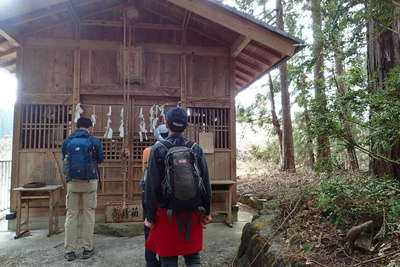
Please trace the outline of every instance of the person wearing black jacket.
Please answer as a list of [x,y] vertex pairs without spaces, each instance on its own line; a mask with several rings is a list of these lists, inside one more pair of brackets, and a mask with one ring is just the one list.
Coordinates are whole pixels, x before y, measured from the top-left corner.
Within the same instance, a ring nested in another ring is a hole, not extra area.
[[[158,142],[153,146],[150,157],[147,180],[145,184],[145,200],[147,207],[145,225],[151,229],[150,234],[146,243],[146,247],[160,256],[161,266],[177,266],[177,259],[179,255],[183,255],[187,266],[195,267],[200,266],[200,258],[199,253],[203,247],[203,226],[211,221],[211,189],[206,160],[201,147],[196,144],[193,145],[192,150],[196,157],[199,170],[205,189],[205,194],[203,197],[203,206],[204,210],[200,211],[188,212],[182,214],[183,220],[187,221],[189,216],[191,216],[191,236],[190,240],[185,239],[185,234],[178,230],[178,222],[176,214],[167,215],[168,201],[163,197],[161,184],[165,176],[165,165],[164,161],[169,148]],[[182,134],[187,125],[188,118],[185,110],[181,108],[174,108],[167,112],[167,124],[170,134],[166,140],[174,146],[184,146],[189,142]]]

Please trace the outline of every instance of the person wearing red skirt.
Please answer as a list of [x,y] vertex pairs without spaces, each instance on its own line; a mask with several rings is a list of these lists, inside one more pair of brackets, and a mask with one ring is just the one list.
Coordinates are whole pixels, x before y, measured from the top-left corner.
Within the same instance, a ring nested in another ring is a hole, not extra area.
[[[165,165],[164,160],[169,149],[159,141],[152,148],[149,163],[147,180],[145,186],[145,201],[147,205],[147,210],[144,224],[151,229],[145,247],[160,256],[161,266],[177,266],[178,256],[180,255],[184,256],[186,265],[190,267],[196,267],[200,266],[200,257],[199,253],[203,248],[203,226],[211,222],[210,208],[211,202],[211,188],[209,180],[207,164],[201,147],[193,143],[192,150],[196,157],[198,169],[204,185],[205,193],[202,199],[202,205],[196,210],[177,213],[171,211],[168,207],[168,200],[163,197],[161,184],[165,176]],[[182,134],[186,127],[188,120],[186,110],[179,108],[173,108],[167,114],[167,127],[169,130],[169,135],[166,140],[173,146],[184,146],[189,142]]]

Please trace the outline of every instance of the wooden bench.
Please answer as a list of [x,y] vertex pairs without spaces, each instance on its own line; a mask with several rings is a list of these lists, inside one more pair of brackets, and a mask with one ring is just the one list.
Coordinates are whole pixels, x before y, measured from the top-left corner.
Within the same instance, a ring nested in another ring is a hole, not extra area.
[[211,182],[212,192],[219,193],[224,193],[228,195],[225,199],[225,209],[220,211],[215,211],[217,212],[221,212],[226,213],[226,217],[225,222],[228,226],[232,227],[233,225],[232,212],[232,186],[236,184],[236,182],[231,180],[212,180]]
[[[32,201],[39,201],[48,200],[49,204],[49,230],[48,237],[59,232],[58,225],[58,205],[60,197],[60,191],[63,186],[61,185],[48,185],[44,187],[34,188],[28,188],[20,187],[12,189],[17,193],[17,213],[16,234],[15,238],[21,237],[24,233],[29,232],[29,203]],[[26,212],[27,210],[26,220],[22,223],[22,206],[25,202]],[[26,226],[25,230],[21,230],[23,226]]]

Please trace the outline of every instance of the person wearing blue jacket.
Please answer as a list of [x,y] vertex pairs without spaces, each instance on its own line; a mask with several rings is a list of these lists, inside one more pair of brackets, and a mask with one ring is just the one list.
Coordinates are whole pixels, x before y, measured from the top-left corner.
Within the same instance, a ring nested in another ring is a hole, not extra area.
[[[97,165],[103,162],[104,158],[104,154],[101,142],[99,139],[91,135],[92,126],[92,120],[82,117],[77,120],[77,130],[72,133],[68,138],[64,140],[62,147],[62,153],[67,183],[66,210],[67,209],[65,225],[65,239],[64,246],[65,252],[64,256],[67,261],[74,261],[77,257],[77,240],[80,227],[81,229],[81,236],[83,243],[83,251],[81,257],[83,259],[90,258],[94,253],[93,242],[93,238],[95,219],[95,209],[97,205],[97,191],[99,176]],[[79,212],[81,206],[83,211],[81,220],[79,220]]]

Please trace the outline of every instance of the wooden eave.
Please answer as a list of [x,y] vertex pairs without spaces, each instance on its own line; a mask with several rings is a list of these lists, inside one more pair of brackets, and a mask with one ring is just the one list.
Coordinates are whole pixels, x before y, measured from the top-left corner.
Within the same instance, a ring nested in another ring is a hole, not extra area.
[[[217,46],[228,48],[234,61],[234,69],[236,93],[246,88],[259,78],[282,62],[288,59],[301,49],[303,45],[302,41],[291,36],[232,8],[212,0],[135,0],[134,4],[145,16],[145,20],[136,23],[136,30],[141,31],[153,32],[162,31],[172,31],[179,32],[182,36],[181,45],[193,45]],[[58,1],[53,5],[43,6],[39,9],[4,20],[0,20],[0,64],[6,64],[8,69],[15,69],[16,50],[20,39],[45,32],[66,23],[79,23],[83,29],[93,27],[122,27],[122,20],[116,11],[128,5],[130,1],[126,0],[65,0]],[[202,38],[201,44],[186,43],[186,36]]]

